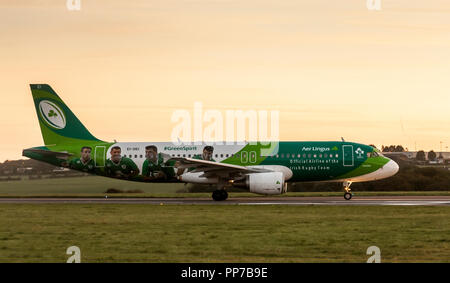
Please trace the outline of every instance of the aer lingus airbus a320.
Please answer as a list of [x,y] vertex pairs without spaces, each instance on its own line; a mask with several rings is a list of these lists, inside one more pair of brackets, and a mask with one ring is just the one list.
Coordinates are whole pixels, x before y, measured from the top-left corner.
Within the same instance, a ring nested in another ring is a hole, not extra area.
[[344,196],[348,201],[352,196],[350,186],[352,182],[362,182],[382,179],[395,175],[399,168],[395,162],[383,156],[379,150],[367,145],[343,141],[319,142],[321,141],[278,142],[277,150],[269,154],[261,154],[267,144],[259,143],[228,144],[211,146],[206,144],[186,145],[175,145],[171,142],[106,142],[98,139],[91,134],[48,84],[31,84],[31,90],[43,138],[45,145],[23,150],[23,156],[52,164],[103,176],[133,181],[150,182],[178,182],[208,184],[215,184],[217,188],[212,195],[213,200],[225,200],[228,196],[226,189],[230,186],[238,186],[258,194],[271,195],[284,194],[287,190],[287,182],[321,181],[326,182],[343,182]]

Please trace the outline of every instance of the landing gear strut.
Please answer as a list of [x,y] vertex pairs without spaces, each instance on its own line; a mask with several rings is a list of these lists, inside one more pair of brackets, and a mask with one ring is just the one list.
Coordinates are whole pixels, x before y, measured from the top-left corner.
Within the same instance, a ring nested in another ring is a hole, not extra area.
[[223,201],[227,199],[228,197],[228,192],[223,189],[218,189],[213,192],[212,195],[213,200],[218,201]]
[[346,180],[343,184],[345,194],[344,192],[344,198],[345,200],[349,200],[351,199],[353,194],[352,195],[350,187],[352,183],[353,182],[347,181]]

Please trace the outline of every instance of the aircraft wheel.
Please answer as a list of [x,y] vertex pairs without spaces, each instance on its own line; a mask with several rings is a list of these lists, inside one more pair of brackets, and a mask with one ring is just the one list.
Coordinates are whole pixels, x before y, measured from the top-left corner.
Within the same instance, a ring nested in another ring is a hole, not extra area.
[[344,199],[346,200],[350,200],[352,198],[352,194],[348,192],[347,191],[344,195]]
[[215,190],[212,194],[212,196],[213,200],[218,201],[223,201],[227,199],[228,197],[228,193],[224,190],[220,189],[222,190]]
[[226,200],[228,198],[228,194],[227,191],[223,190],[221,190],[222,192],[222,200]]

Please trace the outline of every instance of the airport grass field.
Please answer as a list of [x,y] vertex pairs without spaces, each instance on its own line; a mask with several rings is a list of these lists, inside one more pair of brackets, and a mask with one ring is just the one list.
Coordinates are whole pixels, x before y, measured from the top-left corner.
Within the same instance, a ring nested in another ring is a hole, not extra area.
[[136,182],[132,182],[96,176],[88,176],[84,177],[58,178],[34,180],[12,181],[6,181],[0,182],[0,195],[37,195],[42,194],[46,195],[83,194],[101,194],[110,188],[120,189],[125,191],[130,190],[139,190],[145,193],[174,193],[178,190],[183,189],[184,184],[178,183],[162,183],[156,184]]
[[374,245],[380,247],[382,262],[450,262],[450,207],[419,207],[339,206],[246,206],[182,205],[92,204],[1,204],[0,212],[0,262],[63,262],[67,261],[66,248],[74,245],[81,248],[81,262],[366,262],[368,257],[366,253],[367,248]]
[[[63,262],[67,261],[66,248],[77,245],[81,250],[81,262],[367,262],[366,250],[370,246],[378,246],[381,250],[381,262],[450,262],[450,206],[287,206],[281,205],[259,206],[235,205],[162,205],[136,204],[6,204],[0,204],[0,262]],[[178,193],[184,184],[146,184],[127,182],[99,177],[51,179],[0,182],[0,197],[105,197],[104,192],[109,188],[128,190],[142,190],[137,194],[108,194],[109,197],[210,197],[210,193]],[[356,192],[357,195],[450,195],[445,192]],[[342,196],[342,192],[304,193],[289,193],[284,196]],[[231,193],[230,197],[251,197],[256,195],[248,193]]]
[[[96,176],[89,176],[87,177],[59,178],[35,180],[11,181],[4,181],[0,182],[0,197],[104,197],[107,190],[111,188],[127,191],[139,190],[142,193],[108,194],[108,197],[205,197],[210,198],[212,193],[179,193],[186,190],[185,184],[179,183],[149,183],[131,182]],[[396,196],[450,196],[450,191],[388,191],[380,192],[372,191],[368,192],[352,191],[357,196],[378,196],[383,195]],[[289,192],[278,197],[303,196],[337,196],[342,197],[343,191],[333,191],[331,192]],[[243,192],[239,193],[230,193],[230,197],[247,197],[262,196],[250,193]]]

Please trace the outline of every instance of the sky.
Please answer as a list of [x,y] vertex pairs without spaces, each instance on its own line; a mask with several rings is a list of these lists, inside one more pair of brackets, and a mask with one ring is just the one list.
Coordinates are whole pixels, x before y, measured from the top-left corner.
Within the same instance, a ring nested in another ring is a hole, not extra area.
[[65,0],[1,0],[0,5],[0,67],[1,97],[0,126],[1,130],[0,161],[21,158],[22,149],[44,144],[41,135],[29,88],[30,83],[49,83],[88,129],[98,138],[108,141],[170,141],[174,124],[170,118],[177,108],[192,111],[195,102],[201,102],[204,109],[226,110],[230,109],[280,111],[280,140],[344,140],[377,145],[401,144],[411,150],[440,150],[440,141],[444,150],[450,145],[450,2],[446,0],[381,0],[381,10],[368,10],[365,0],[330,1],[320,0],[126,0],[81,0],[81,11],[68,11]]

